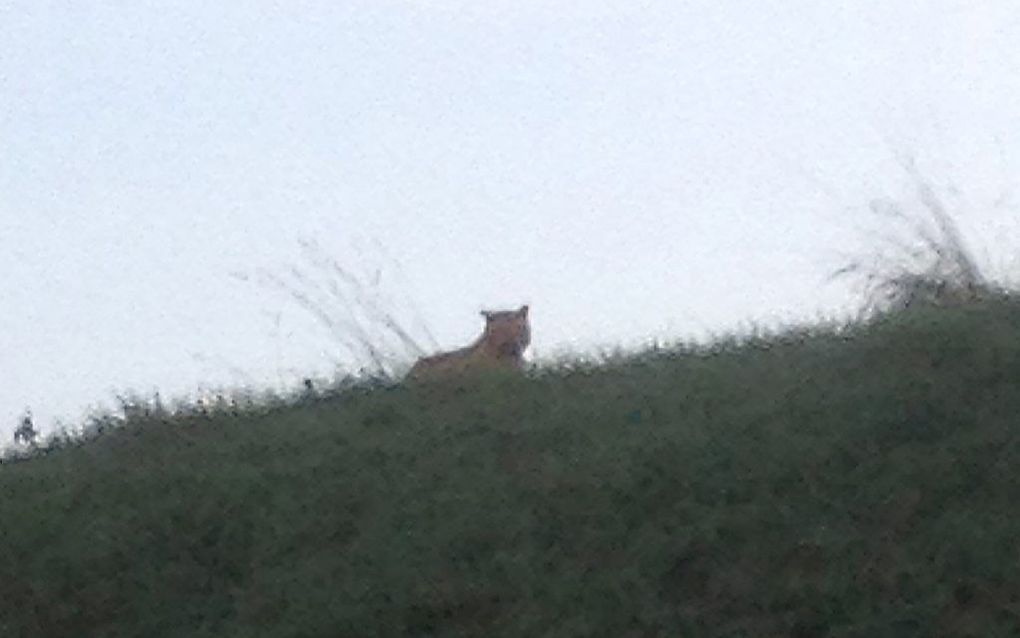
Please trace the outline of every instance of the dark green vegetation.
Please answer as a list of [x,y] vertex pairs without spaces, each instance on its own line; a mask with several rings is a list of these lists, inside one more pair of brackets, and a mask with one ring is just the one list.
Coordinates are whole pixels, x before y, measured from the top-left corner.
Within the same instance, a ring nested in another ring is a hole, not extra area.
[[328,398],[234,416],[137,418],[89,443],[0,467],[0,636],[88,637],[605,636],[793,636],[797,637],[1012,636],[1020,624],[1020,303],[1001,299],[951,308],[902,311],[863,326],[788,331],[778,335],[720,342],[709,348],[652,351],[594,366],[568,366],[526,378],[491,377],[457,387],[351,389]]

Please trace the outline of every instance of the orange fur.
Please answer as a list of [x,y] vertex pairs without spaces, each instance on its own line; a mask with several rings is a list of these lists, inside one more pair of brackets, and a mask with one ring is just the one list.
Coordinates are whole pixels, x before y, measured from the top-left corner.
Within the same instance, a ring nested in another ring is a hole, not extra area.
[[464,348],[421,358],[415,364],[408,373],[407,378],[413,380],[420,380],[444,376],[461,374],[480,367],[489,367],[519,369],[523,367],[523,353],[530,343],[530,324],[528,320],[528,306],[524,305],[517,310],[507,311],[481,311],[482,316],[487,320],[482,334],[475,342]]

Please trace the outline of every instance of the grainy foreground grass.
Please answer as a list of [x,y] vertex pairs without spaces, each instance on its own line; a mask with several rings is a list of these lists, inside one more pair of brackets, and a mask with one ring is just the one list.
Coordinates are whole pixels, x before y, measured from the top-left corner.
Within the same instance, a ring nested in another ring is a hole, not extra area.
[[660,349],[596,365],[567,365],[521,378],[490,376],[467,384],[418,388],[383,384],[234,413],[165,417],[139,415],[84,444],[0,467],[0,637],[65,637],[652,636],[805,637],[1016,636],[1020,618],[1020,302],[999,297],[946,308],[912,308],[852,326],[791,329],[781,334],[720,341],[708,347]]

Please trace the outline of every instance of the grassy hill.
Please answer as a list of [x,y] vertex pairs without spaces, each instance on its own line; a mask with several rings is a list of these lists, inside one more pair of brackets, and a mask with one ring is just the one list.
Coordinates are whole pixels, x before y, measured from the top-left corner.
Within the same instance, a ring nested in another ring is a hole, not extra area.
[[800,329],[763,337],[722,341],[707,347],[651,351],[597,365],[568,365],[522,378],[491,376],[458,386],[353,388],[285,406],[193,417],[139,417],[89,443],[0,467],[0,636],[61,637],[608,636],[790,636],[794,637],[1017,636],[1020,627],[1020,303],[1001,299],[953,308],[904,311],[861,326]]

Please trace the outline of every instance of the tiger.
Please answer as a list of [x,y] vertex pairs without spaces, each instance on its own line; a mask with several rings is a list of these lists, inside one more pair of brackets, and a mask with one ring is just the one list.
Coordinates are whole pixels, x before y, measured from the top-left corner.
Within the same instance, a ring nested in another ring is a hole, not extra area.
[[405,377],[413,382],[463,374],[470,370],[484,368],[497,368],[520,370],[524,367],[523,353],[530,344],[531,334],[528,305],[523,305],[516,310],[483,310],[479,313],[485,320],[485,326],[481,336],[468,347],[419,358]]

